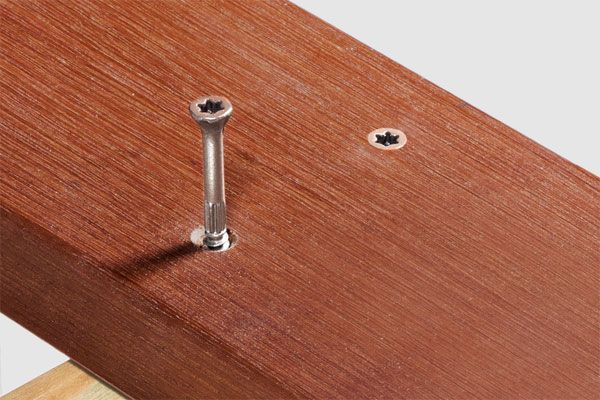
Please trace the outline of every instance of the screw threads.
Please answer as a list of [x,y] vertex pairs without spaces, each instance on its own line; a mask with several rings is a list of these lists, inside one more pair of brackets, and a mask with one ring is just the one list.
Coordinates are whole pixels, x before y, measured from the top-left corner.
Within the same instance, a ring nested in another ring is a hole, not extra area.
[[224,233],[226,233],[226,206],[225,202],[213,203],[206,201],[204,203],[204,210],[205,232],[206,236],[216,238],[223,236]]

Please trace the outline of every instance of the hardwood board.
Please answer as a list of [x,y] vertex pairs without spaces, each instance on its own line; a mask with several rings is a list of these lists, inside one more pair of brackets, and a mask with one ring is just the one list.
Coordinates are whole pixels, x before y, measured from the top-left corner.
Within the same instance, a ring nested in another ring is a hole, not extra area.
[[[334,398],[596,398],[599,390],[599,269],[600,182],[595,177],[291,4],[280,2],[13,2],[1,4],[0,102],[3,161],[1,311],[134,398],[245,398],[308,397]],[[203,94],[223,94],[232,100],[235,112],[226,129],[226,175],[230,226],[240,237],[237,247],[226,253],[197,253],[188,243],[191,229],[202,222],[201,136],[187,112],[188,102]],[[384,153],[368,145],[365,135],[379,126],[401,128],[409,139],[404,149]]]
[[4,400],[124,400],[126,399],[114,390],[98,380],[93,376],[79,367],[71,361],[67,361],[18,388],[1,397]]

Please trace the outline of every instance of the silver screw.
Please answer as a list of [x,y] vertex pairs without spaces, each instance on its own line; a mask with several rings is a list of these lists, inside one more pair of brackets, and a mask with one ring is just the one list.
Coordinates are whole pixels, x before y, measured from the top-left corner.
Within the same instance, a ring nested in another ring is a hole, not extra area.
[[223,130],[233,111],[230,101],[223,97],[217,96],[205,96],[191,102],[189,109],[192,117],[198,124],[202,131],[204,167],[204,217],[205,221],[203,243],[209,250],[223,250],[230,247],[230,240],[226,224],[226,213],[224,171]]
[[384,150],[397,150],[401,148],[405,145],[407,141],[407,137],[401,130],[392,128],[380,128],[371,132],[367,137],[368,142],[373,146],[379,149]]

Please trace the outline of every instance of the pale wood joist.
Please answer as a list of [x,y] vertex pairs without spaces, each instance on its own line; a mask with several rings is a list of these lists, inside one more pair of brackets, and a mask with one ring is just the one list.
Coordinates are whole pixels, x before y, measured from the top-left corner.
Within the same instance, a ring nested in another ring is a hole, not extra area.
[[122,396],[112,388],[103,383],[71,361],[67,361],[3,396],[1,400],[125,400],[125,397]]

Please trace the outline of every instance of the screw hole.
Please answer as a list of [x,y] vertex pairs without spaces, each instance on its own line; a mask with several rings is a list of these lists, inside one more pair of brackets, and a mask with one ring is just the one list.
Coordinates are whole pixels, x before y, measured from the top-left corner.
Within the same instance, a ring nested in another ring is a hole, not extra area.
[[205,245],[205,230],[204,226],[199,226],[192,231],[190,237],[191,242],[196,246],[204,251],[221,252],[226,251],[232,248],[237,244],[238,238],[236,234],[229,229],[227,229],[228,236],[228,240],[225,245],[215,248],[211,248]]

